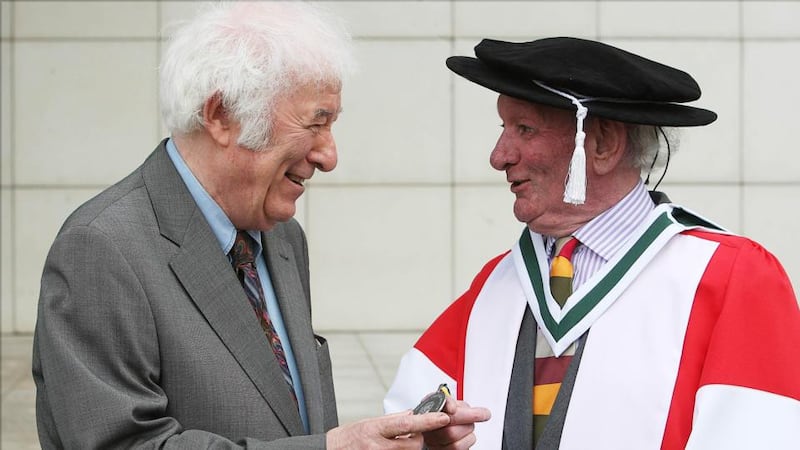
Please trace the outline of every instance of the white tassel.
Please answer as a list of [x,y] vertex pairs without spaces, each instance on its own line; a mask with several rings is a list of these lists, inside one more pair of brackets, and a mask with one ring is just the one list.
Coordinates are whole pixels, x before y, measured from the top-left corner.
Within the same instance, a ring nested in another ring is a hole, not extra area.
[[576,125],[575,148],[570,163],[568,174],[565,183],[564,202],[576,205],[580,205],[585,204],[587,179],[586,172],[586,157],[584,145],[585,133],[583,130],[583,122],[588,113],[588,109],[581,103],[593,100],[590,98],[579,99],[575,96],[550,87],[540,82],[533,80],[535,84],[551,92],[569,99],[577,107],[576,116]]
[[575,144],[575,148],[570,163],[563,200],[566,203],[578,205],[584,204],[586,195],[586,156],[583,142],[586,134],[581,130],[576,133]]

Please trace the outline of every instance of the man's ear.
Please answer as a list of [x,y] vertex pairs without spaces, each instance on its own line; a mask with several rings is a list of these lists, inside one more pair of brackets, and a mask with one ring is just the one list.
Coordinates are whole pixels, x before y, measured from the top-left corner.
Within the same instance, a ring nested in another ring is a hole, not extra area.
[[231,143],[233,138],[233,122],[229,115],[229,113],[223,104],[221,93],[217,92],[206,100],[203,104],[202,113],[203,125],[210,137],[221,147],[228,147]]
[[599,175],[605,175],[615,170],[623,161],[626,155],[627,143],[627,129],[624,123],[616,121],[604,119],[597,119],[594,124],[595,136],[595,146],[591,160],[595,172]]

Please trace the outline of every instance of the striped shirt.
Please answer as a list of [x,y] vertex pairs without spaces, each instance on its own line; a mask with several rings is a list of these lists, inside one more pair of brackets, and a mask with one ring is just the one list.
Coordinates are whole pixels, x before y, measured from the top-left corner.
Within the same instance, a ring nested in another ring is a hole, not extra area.
[[[595,273],[621,249],[632,234],[642,223],[647,216],[655,207],[641,179],[634,188],[618,203],[602,213],[577,230],[573,235],[582,243],[576,249],[571,259],[574,267],[573,290],[578,287]],[[548,236],[545,240],[545,249],[552,260],[553,248],[556,238]]]

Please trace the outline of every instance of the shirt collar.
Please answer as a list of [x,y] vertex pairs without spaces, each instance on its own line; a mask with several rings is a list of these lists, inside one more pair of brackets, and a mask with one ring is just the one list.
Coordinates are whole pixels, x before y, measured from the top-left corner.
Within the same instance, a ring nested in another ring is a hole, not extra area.
[[[640,179],[636,186],[619,202],[593,219],[572,234],[582,243],[581,247],[585,247],[592,251],[602,258],[607,261],[622,248],[628,239],[652,210],[655,206],[643,183]],[[545,243],[545,248],[548,254],[551,254],[556,237],[547,236]]]
[[[228,254],[234,243],[237,231],[235,227],[219,205],[210,195],[194,175],[179,153],[173,139],[168,139],[166,146],[167,152],[175,167],[204,217],[210,226],[223,252]],[[253,254],[258,258],[262,248],[260,232],[249,230],[247,232],[257,244]]]

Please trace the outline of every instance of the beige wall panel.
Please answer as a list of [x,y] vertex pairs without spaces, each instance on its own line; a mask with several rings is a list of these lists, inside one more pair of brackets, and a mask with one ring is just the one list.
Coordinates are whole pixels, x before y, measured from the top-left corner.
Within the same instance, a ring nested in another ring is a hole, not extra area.
[[[497,112],[496,105],[498,94],[488,89],[467,80],[445,69],[451,74],[454,95],[453,104],[453,119],[455,126],[453,168],[456,182],[473,182],[496,183],[506,180],[503,174],[491,168],[489,164],[489,156],[502,130],[500,126],[501,121]],[[475,57],[473,48],[479,41],[474,39],[456,39],[454,55]]]
[[436,37],[447,36],[451,34],[451,24],[450,15],[453,2],[447,1],[432,0],[420,1],[399,1],[319,1],[311,2],[318,4],[341,17],[350,33],[355,37]]
[[798,151],[797,122],[797,106],[800,102],[800,89],[796,88],[800,73],[800,39],[791,41],[772,41],[746,42],[744,48],[743,103],[744,181],[769,182],[800,182],[800,151]]
[[710,40],[620,40],[608,40],[608,43],[687,72],[693,76],[700,87],[702,94],[699,100],[690,104],[715,111],[719,116],[718,120],[708,126],[696,127],[685,127],[680,129],[681,136],[679,150],[671,161],[666,180],[670,182],[737,182],[740,177],[741,166],[740,123],[740,68],[739,44],[735,42]]
[[387,389],[376,376],[374,371],[365,366],[364,361],[369,360],[370,356],[365,349],[362,337],[353,334],[337,333],[324,333],[329,345],[334,376],[334,386],[336,394],[337,412],[340,424],[347,424],[366,417],[375,417],[383,414],[382,401]]
[[12,36],[12,32],[11,28],[12,24],[12,10],[13,6],[11,1],[6,0],[2,0],[0,3],[0,39],[6,39]]
[[193,17],[203,8],[209,4],[214,3],[207,1],[185,1],[161,1],[158,6],[160,9],[160,22],[158,26],[159,33],[166,34],[175,25],[181,22],[189,19]]
[[17,183],[25,185],[105,185],[117,180],[139,165],[157,144],[156,43],[143,42],[21,42],[16,45],[14,72],[15,80],[14,110],[16,131],[15,164]]
[[460,186],[455,188],[454,219],[454,299],[467,289],[476,275],[489,260],[511,248],[518,239],[525,225],[515,218],[513,212],[514,196],[505,182],[494,185]]
[[455,35],[459,37],[472,36],[479,38],[492,38],[511,37],[516,41],[528,41],[539,37],[558,36],[595,37],[597,33],[596,20],[597,2],[593,1],[453,1]]
[[453,120],[455,124],[453,169],[456,182],[461,183],[494,183],[506,181],[504,173],[493,169],[489,163],[491,153],[502,131],[501,122],[496,109],[498,94],[453,74],[454,91],[455,95]]
[[387,183],[450,182],[451,160],[450,127],[450,85],[448,72],[444,66],[444,60],[450,53],[450,44],[442,40],[405,40],[401,41],[361,41],[356,44],[357,55],[360,66],[359,72],[344,87],[342,97],[343,111],[333,129],[339,152],[339,167],[325,178],[325,183]]
[[0,185],[5,186],[10,186],[12,182],[13,151],[12,144],[13,129],[12,126],[13,122],[11,105],[12,99],[11,56],[11,44],[4,41],[0,45],[0,108],[0,148]]
[[745,38],[800,38],[800,2],[795,0],[769,1],[761,0],[757,1],[745,1],[741,2],[743,27],[741,32]]
[[[400,1],[340,1],[311,1],[340,18],[351,35],[356,38],[369,37],[434,37],[450,35],[450,15],[451,3],[447,1],[420,1],[416,2]],[[161,3],[162,19],[161,29],[173,22],[192,17],[205,2],[167,1]]]
[[[412,348],[422,330],[415,330],[411,332],[385,333],[380,332],[374,333],[366,332],[362,338],[363,344],[369,354],[374,356],[373,363],[376,367],[383,385],[387,387],[391,385],[393,381],[402,356]],[[380,399],[382,403],[383,395]]]
[[739,32],[739,4],[735,1],[649,1],[612,1],[600,0],[598,8],[599,36],[603,38],[608,37],[635,37],[684,38],[709,37],[726,38],[737,37]]
[[311,258],[312,289],[315,326],[321,329],[401,330],[425,327],[451,301],[451,220],[450,189],[446,187],[392,187],[366,186],[362,187],[335,187],[315,188],[312,196],[308,198],[309,245]]
[[108,37],[119,38],[155,38],[157,34],[157,1],[16,1],[14,5],[14,15],[15,37],[22,38],[104,38]]
[[13,291],[15,270],[12,257],[13,253],[13,225],[11,213],[12,209],[12,190],[4,187],[0,189],[0,332],[5,333],[9,333],[14,331],[14,298]]

